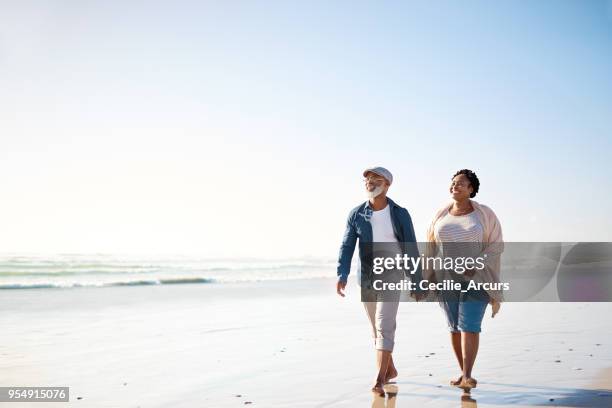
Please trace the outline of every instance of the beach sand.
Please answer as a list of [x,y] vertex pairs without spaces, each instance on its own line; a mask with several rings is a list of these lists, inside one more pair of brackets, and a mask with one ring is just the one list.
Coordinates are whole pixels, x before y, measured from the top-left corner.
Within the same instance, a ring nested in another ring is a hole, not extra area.
[[388,397],[376,398],[369,390],[375,374],[375,362],[370,329],[354,283],[350,284],[347,298],[337,297],[332,278],[233,284],[194,284],[34,290],[7,290],[0,292],[0,340],[0,386],[70,386],[70,403],[0,403],[4,406],[58,407],[63,406],[104,407],[384,407],[510,407],[612,407],[612,325],[609,319],[612,303],[505,303],[496,319],[485,316],[480,350],[473,373],[480,383],[468,398],[447,383],[459,374],[442,313],[437,303],[404,303],[400,305],[394,357],[399,373],[396,383],[387,386]]

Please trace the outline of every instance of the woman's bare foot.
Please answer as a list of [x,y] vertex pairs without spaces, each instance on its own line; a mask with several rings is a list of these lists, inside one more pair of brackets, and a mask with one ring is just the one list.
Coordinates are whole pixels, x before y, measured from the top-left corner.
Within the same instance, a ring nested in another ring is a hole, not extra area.
[[463,375],[461,375],[456,379],[458,380],[451,380],[450,383],[451,386],[459,386],[461,383],[463,379]]
[[462,378],[462,379],[461,383],[457,386],[465,390],[467,390],[478,387],[477,386],[477,380],[473,378],[469,377],[467,378]]
[[397,370],[393,367],[388,369],[386,375],[385,379],[385,383],[388,383],[391,379],[396,378],[398,374]]
[[378,380],[372,388],[371,391],[381,396],[385,396],[385,392],[383,388],[383,383],[379,381]]

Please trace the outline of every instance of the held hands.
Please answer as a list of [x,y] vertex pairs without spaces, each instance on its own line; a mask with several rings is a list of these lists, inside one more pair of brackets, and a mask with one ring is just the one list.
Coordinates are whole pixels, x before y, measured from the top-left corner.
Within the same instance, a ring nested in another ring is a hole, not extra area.
[[341,281],[341,280],[337,282],[336,287],[337,294],[341,296],[341,297],[345,297],[345,293],[344,293],[346,286],[347,282],[345,281]]
[[424,299],[428,296],[428,292],[426,291],[417,291],[419,292],[414,291],[409,295],[417,302],[418,302]]

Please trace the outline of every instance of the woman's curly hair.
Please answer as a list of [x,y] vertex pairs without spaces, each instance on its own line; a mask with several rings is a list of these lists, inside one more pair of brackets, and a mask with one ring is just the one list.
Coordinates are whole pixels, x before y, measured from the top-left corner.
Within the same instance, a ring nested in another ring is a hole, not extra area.
[[473,191],[470,195],[470,199],[476,196],[476,194],[479,190],[480,183],[476,173],[468,169],[461,169],[454,174],[451,180],[455,178],[457,176],[462,174],[466,176],[468,179],[473,189]]

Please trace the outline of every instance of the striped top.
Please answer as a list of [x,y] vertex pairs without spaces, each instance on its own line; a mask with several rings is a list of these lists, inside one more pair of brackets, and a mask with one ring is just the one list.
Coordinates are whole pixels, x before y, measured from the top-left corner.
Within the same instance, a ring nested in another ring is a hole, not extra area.
[[[482,245],[484,228],[479,219],[475,210],[470,213],[459,216],[452,215],[449,211],[435,224],[434,229],[435,236],[437,241],[442,243],[442,251],[445,257],[456,257],[463,256],[476,257],[482,251]],[[448,244],[458,242],[473,244],[449,245]]]

